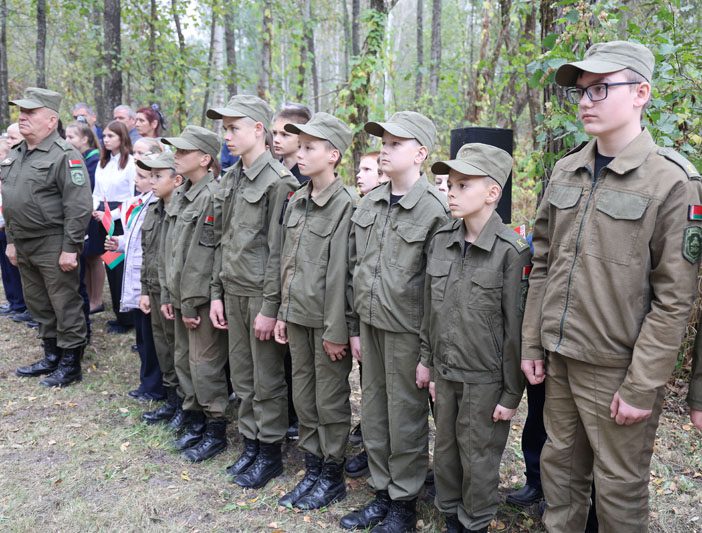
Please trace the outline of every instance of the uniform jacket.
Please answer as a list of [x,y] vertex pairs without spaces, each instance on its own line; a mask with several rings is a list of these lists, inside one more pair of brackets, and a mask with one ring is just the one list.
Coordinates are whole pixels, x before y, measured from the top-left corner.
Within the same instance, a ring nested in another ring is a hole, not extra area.
[[298,186],[298,182],[282,164],[274,159],[269,151],[265,151],[248,169],[244,169],[241,159],[222,177],[221,188],[215,202],[215,233],[217,241],[223,243],[217,250],[211,288],[212,299],[223,299],[224,291],[235,296],[263,297],[261,312],[265,317],[276,318],[280,304],[280,263],[281,227],[284,207]]
[[166,208],[166,220],[161,237],[161,257],[163,261],[159,263],[159,279],[161,283],[161,291],[162,303],[170,303],[180,310],[184,317],[193,318],[198,317],[197,308],[208,303],[210,299],[209,283],[212,275],[215,252],[219,242],[215,237],[214,228],[215,219],[214,196],[219,190],[219,185],[210,172],[195,185],[189,179],[175,191],[173,197]]
[[92,202],[89,177],[80,153],[54,131],[33,150],[28,151],[26,141],[19,143],[0,164],[0,177],[2,181],[3,213],[5,218],[8,243],[13,243],[15,239],[28,239],[49,235],[63,235],[63,252],[78,253],[82,250],[86,228],[92,212]]
[[448,221],[446,201],[435,188],[429,184],[423,175],[395,205],[390,206],[391,183],[386,183],[378,186],[363,197],[352,218],[353,223],[349,246],[349,263],[352,279],[354,310],[360,320],[374,327],[393,332],[406,332],[418,334],[424,307],[423,301],[426,261],[426,254],[430,238],[436,230]]
[[160,240],[165,213],[165,207],[162,199],[148,205],[148,209],[146,213],[142,226],[142,234],[141,238],[142,250],[142,257],[147,259],[142,261],[142,266],[140,275],[141,289],[141,295],[147,295],[154,293],[161,292],[158,273],[159,264],[161,260],[160,255]]
[[688,211],[690,204],[701,204],[699,176],[692,165],[671,150],[658,148],[646,129],[596,176],[592,176],[596,145],[595,139],[558,161],[537,213],[533,234],[534,256],[523,333],[523,359],[541,359],[546,350],[599,366],[629,368],[619,392],[624,401],[639,408],[651,409],[660,386],[667,381],[677,356],[696,291],[698,260],[685,258],[685,237],[700,232],[700,221],[689,220]]
[[499,404],[509,408],[516,408],[522,396],[524,381],[521,369],[521,333],[522,319],[527,290],[531,256],[527,242],[514,231],[503,224],[495,212],[464,256],[465,230],[463,219],[455,220],[440,228],[430,243],[427,262],[424,305],[425,309],[420,337],[420,362],[448,380],[470,383],[500,383],[503,390]]
[[[348,241],[352,215],[359,196],[352,190],[343,186],[341,179],[337,178],[315,198],[311,198],[312,182],[309,181],[293,195],[286,210],[283,226],[283,241],[281,257],[281,304],[277,319],[313,328],[323,328],[323,340],[346,345],[349,335],[347,321],[350,317],[346,295],[346,288],[349,282],[348,255]],[[358,330],[357,324],[351,324],[350,330]]]
[[690,385],[687,400],[690,408],[697,410],[702,410],[702,333],[699,332],[699,325],[698,328],[698,333],[695,341],[692,370],[690,377]]
[[125,253],[120,306],[120,311],[124,312],[138,308],[141,291],[141,273],[143,259],[152,260],[143,254],[142,245],[142,228],[149,206],[158,200],[151,191],[122,204],[121,217],[124,228],[124,235],[118,236],[118,251]]

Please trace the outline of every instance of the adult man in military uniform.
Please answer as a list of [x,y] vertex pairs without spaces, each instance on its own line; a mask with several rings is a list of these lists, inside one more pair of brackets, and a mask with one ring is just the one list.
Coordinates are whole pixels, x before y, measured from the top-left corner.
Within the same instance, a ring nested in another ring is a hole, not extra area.
[[92,200],[88,175],[80,154],[56,132],[61,95],[53,91],[39,88],[27,88],[23,98],[8,102],[20,108],[19,127],[24,139],[0,165],[4,214],[6,219],[8,243],[6,255],[20,270],[27,307],[39,325],[39,334],[44,344],[44,358],[31,365],[17,368],[18,376],[50,375],[42,381],[41,385],[61,387],[82,379],[80,363],[86,341],[87,326],[82,310],[83,301],[79,293],[78,256],[82,249],[85,233],[92,209]]
[[650,99],[654,57],[645,46],[621,41],[593,44],[583,61],[565,64],[556,73],[556,83],[566,87],[569,100],[578,105],[579,118],[593,139],[564,157],[555,167],[535,220],[533,266],[523,328],[522,368],[531,384],[546,382],[545,423],[548,438],[541,456],[542,484],[547,505],[543,520],[548,532],[584,531],[593,477],[600,531],[634,532],[647,531],[649,466],[665,388],[676,359],[695,295],[700,253],[698,238],[702,232],[702,185],[696,169],[675,151],[657,147],[648,131],[641,127],[641,114]]

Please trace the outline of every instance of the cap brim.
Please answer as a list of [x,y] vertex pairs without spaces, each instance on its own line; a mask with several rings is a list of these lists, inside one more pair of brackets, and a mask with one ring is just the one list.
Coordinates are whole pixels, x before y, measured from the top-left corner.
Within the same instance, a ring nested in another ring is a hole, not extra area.
[[26,99],[20,99],[18,100],[14,100],[7,102],[11,105],[26,109],[37,109],[43,107],[47,107],[40,102],[34,100]]
[[146,162],[141,160],[137,161],[137,165],[141,168],[147,170],[174,169],[174,165],[161,161],[156,161]]
[[220,119],[224,117],[239,118],[243,117],[248,116],[240,111],[229,108],[213,108],[206,111],[206,116],[211,119]]
[[161,142],[165,144],[171,145],[177,149],[186,150],[200,150],[200,148],[180,137],[172,137],[168,138],[161,138]]
[[289,123],[284,125],[284,130],[290,133],[297,134],[303,133],[319,139],[331,141],[326,135],[316,128],[307,124],[295,124]]
[[602,74],[620,71],[627,67],[611,62],[592,59],[564,64],[556,72],[555,80],[558,85],[566,87],[571,87],[575,85],[581,72],[587,72],[597,74]]
[[377,137],[382,137],[385,132],[400,138],[416,139],[416,136],[404,128],[394,123],[389,123],[369,122],[365,124],[364,129],[367,133]]
[[467,176],[490,176],[486,172],[466,162],[458,160],[451,160],[447,161],[441,161],[434,163],[431,167],[431,171],[435,174],[448,174],[450,170],[453,170]]

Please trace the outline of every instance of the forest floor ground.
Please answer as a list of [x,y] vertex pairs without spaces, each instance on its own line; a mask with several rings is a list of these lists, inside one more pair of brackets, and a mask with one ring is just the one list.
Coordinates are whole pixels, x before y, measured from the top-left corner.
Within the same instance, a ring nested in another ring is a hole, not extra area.
[[[110,312],[94,315],[94,335],[84,360],[84,381],[63,390],[43,388],[36,379],[16,378],[14,368],[37,360],[41,349],[34,330],[0,317],[0,528],[4,531],[173,531],[177,532],[244,531],[292,532],[337,531],[340,517],[368,500],[372,494],[365,478],[348,481],[348,498],[326,509],[310,512],[293,512],[277,506],[277,499],[301,478],[303,467],[302,456],[293,441],[284,446],[285,473],[260,491],[244,490],[231,483],[224,471],[239,451],[241,442],[234,422],[228,428],[229,446],[226,452],[203,464],[190,464],[171,448],[172,435],[162,426],[148,426],[141,422],[140,413],[155,406],[133,400],[126,394],[138,384],[139,358],[130,348],[134,341],[133,335],[106,335],[105,328]],[[651,532],[702,532],[702,435],[690,426],[683,400],[684,383],[672,383],[661,420],[651,471]],[[524,482],[520,437],[526,413],[526,400],[512,423],[509,441],[502,460],[500,491],[502,502],[511,489]],[[543,531],[536,506],[525,510],[502,503],[489,531],[506,532]],[[426,496],[419,504],[418,531],[442,531],[443,520]],[[352,373],[354,424],[358,421],[360,397],[356,364]],[[360,450],[349,446],[349,456]]]

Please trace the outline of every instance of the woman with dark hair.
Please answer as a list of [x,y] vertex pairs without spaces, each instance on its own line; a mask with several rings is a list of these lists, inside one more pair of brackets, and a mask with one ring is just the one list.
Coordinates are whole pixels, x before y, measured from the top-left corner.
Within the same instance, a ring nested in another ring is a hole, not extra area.
[[[93,217],[96,221],[101,222],[105,209],[110,209],[114,223],[114,236],[123,234],[120,208],[121,204],[128,201],[133,195],[135,184],[136,167],[131,153],[132,146],[127,127],[119,121],[111,121],[103,131],[103,145],[100,158],[100,162],[95,172],[95,187],[93,193],[94,212]],[[125,333],[134,325],[132,313],[120,313],[120,301],[123,272],[123,262],[113,268],[107,268],[107,277],[110,290],[113,310],[116,316],[116,321],[108,321],[108,333]],[[104,253],[104,243],[107,233],[100,223],[100,253]]]
[[137,110],[136,115],[136,126],[137,131],[142,137],[157,138],[162,135],[162,130],[165,130],[165,121],[158,104],[153,104],[149,107],[144,107]]

